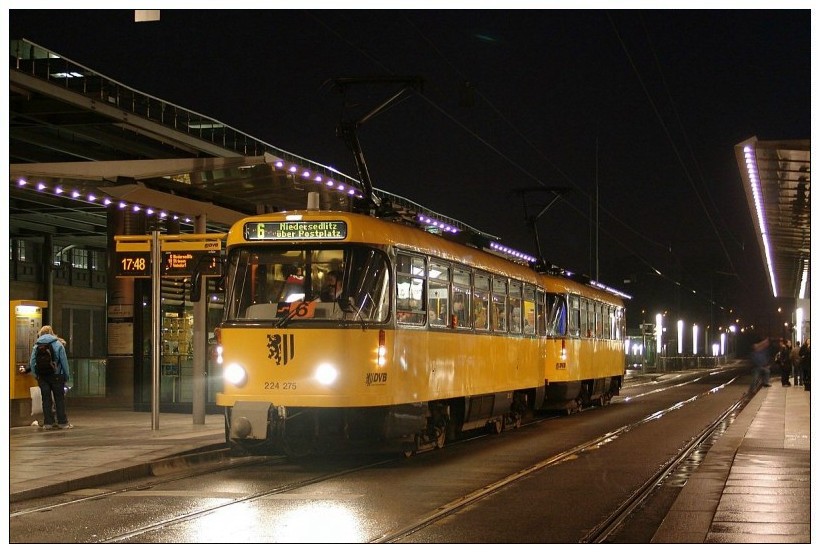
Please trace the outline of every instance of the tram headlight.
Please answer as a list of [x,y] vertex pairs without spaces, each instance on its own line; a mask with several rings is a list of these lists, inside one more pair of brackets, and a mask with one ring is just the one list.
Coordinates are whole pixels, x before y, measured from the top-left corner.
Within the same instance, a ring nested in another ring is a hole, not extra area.
[[334,366],[329,363],[322,363],[317,368],[314,376],[319,383],[323,385],[329,385],[335,382],[338,376],[338,370]]
[[223,378],[229,383],[236,386],[241,386],[247,381],[247,372],[242,366],[236,363],[230,363],[223,371]]

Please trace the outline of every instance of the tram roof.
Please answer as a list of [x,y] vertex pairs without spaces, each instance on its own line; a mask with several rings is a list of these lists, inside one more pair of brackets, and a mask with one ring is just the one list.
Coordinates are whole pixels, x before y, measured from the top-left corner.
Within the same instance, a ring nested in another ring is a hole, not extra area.
[[768,277],[769,287],[774,297],[797,298],[810,298],[810,258],[811,252],[810,211],[810,140],[760,141],[755,136],[735,145],[736,158],[746,193],[749,210],[755,229],[758,244]]
[[[242,219],[239,225],[234,225],[227,234],[227,247],[238,244],[252,244],[253,240],[245,240],[245,224],[275,221],[329,223],[343,221],[348,224],[346,239],[356,242],[394,246],[413,252],[435,256],[456,266],[468,267],[533,284],[537,283],[549,292],[582,294],[587,297],[620,305],[630,296],[597,282],[578,278],[569,272],[551,273],[536,272],[530,265],[520,260],[500,257],[487,244],[476,241],[465,243],[444,239],[442,236],[426,232],[416,226],[394,224],[399,222],[375,218],[355,213],[305,210],[255,216]],[[301,244],[315,244],[316,240],[289,240],[281,242],[291,246]],[[325,244],[341,244],[345,242],[328,241],[319,239]]]

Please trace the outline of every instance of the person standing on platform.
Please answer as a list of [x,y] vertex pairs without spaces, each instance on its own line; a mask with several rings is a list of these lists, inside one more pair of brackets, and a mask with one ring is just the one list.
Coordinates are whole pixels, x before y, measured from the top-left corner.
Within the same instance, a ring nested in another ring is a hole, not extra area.
[[791,386],[789,379],[791,372],[791,358],[790,353],[791,349],[791,345],[790,341],[781,338],[775,358],[775,364],[777,365],[780,372],[782,387]]
[[[41,392],[44,421],[43,429],[69,429],[74,427],[68,421],[65,404],[65,387],[70,380],[70,371],[65,348],[62,341],[56,334],[50,325],[45,325],[38,332],[38,337],[33,348],[27,372],[33,372],[38,382]],[[50,354],[50,363],[46,363],[42,360],[45,354]],[[42,349],[38,346],[47,346],[48,350]]]
[[801,344],[798,340],[792,348],[790,352],[790,359],[792,368],[794,385],[799,386],[802,381],[801,375],[800,356]]
[[762,387],[770,387],[769,378],[770,380],[770,369],[769,354],[770,342],[769,338],[765,338],[754,344],[752,348],[751,358],[753,366],[752,371],[752,381],[748,391],[754,391],[757,387],[758,381],[762,379]]
[[810,391],[810,338],[807,338],[804,342],[800,349],[800,367],[803,386],[805,391]]

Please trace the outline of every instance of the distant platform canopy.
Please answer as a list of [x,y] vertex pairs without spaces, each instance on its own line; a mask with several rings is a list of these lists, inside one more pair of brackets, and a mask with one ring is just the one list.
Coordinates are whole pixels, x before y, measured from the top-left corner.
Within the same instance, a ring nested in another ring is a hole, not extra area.
[[811,212],[810,189],[810,140],[759,141],[755,136],[735,145],[736,158],[743,182],[752,219],[755,226],[758,245],[765,264],[773,297],[810,299],[810,261],[811,247],[810,216]]

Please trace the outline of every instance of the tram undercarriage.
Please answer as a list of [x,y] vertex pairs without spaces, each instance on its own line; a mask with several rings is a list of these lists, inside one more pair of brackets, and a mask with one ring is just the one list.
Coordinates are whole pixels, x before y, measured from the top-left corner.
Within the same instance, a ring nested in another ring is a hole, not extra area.
[[619,395],[622,379],[618,376],[569,382],[548,383],[546,387],[546,394],[541,410],[548,411],[559,411],[570,414],[592,406],[604,406],[610,403],[612,397]]
[[409,456],[419,452],[443,447],[445,443],[459,438],[463,433],[474,430],[486,430],[496,433],[519,426],[527,413],[533,412],[535,393],[529,390],[384,407],[352,408],[292,408],[278,407],[266,402],[239,401],[231,408],[226,408],[226,440],[234,455],[255,454],[282,454],[296,458],[326,452],[361,451],[363,445],[372,450],[398,450]]

